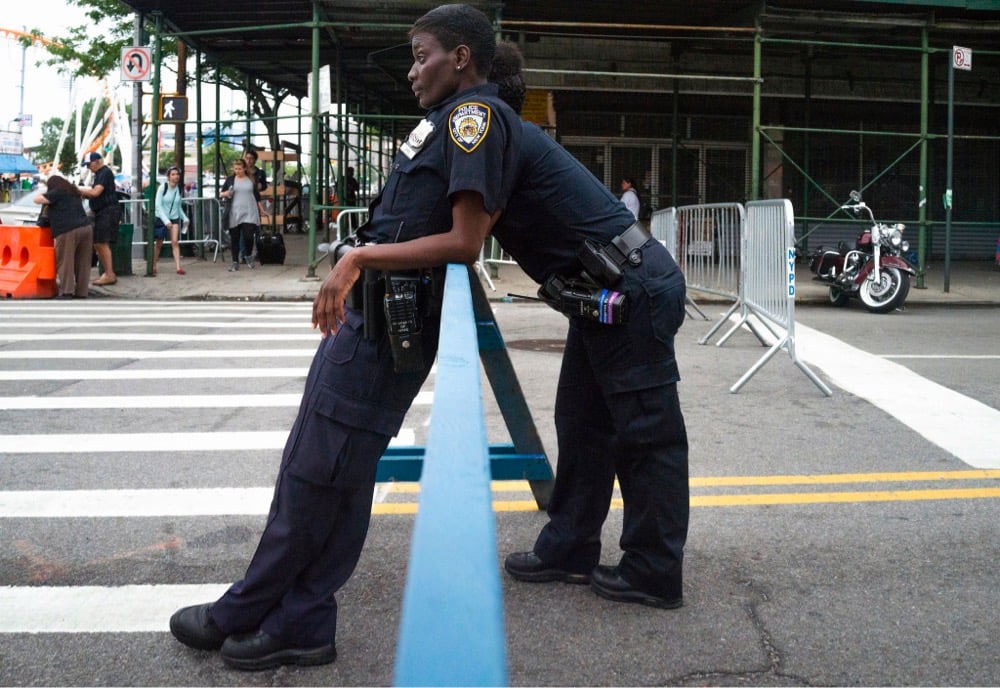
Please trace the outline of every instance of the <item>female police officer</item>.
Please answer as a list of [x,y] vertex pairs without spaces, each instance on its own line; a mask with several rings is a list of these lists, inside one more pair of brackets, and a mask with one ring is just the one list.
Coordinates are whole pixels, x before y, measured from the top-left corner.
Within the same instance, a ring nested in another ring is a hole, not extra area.
[[[374,204],[366,237],[378,241],[352,249],[338,261],[322,285],[313,307],[313,323],[324,336],[309,372],[302,403],[284,451],[267,524],[245,575],[214,603],[180,609],[171,619],[171,630],[180,642],[199,649],[219,649],[227,665],[255,671],[284,664],[320,664],[335,661],[336,593],[354,571],[367,533],[377,463],[426,377],[437,347],[441,289],[433,289],[433,277],[441,277],[446,262],[474,262],[496,213],[504,207],[512,181],[520,130],[518,118],[496,95],[496,87],[486,82],[496,46],[490,20],[470,6],[448,5],[427,12],[409,31],[414,61],[408,75],[414,93],[428,114],[401,147],[379,201]],[[425,289],[421,370],[395,373],[391,347],[385,334],[364,333],[364,314],[344,305],[346,297],[364,269],[391,271],[421,269],[418,281]]]
[[[597,594],[613,600],[673,609],[682,605],[682,556],[687,533],[689,504],[686,432],[676,387],[679,376],[672,339],[684,318],[685,285],[682,274],[667,250],[639,230],[632,213],[572,156],[536,126],[524,122],[517,187],[492,234],[530,276],[543,285],[539,293],[557,309],[571,313],[555,406],[558,453],[557,473],[548,511],[550,520],[538,537],[532,551],[512,553],[505,561],[505,570],[515,579],[532,582],[559,581],[590,584]],[[500,95],[518,111],[524,96],[520,53],[509,42],[499,46],[491,79],[500,85]],[[609,509],[617,472],[624,504],[621,561],[615,566],[599,566],[602,526]]]

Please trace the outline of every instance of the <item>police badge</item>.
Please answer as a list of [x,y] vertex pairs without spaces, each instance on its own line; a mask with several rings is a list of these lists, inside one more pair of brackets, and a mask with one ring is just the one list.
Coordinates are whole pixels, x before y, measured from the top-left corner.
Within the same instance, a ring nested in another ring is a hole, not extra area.
[[428,139],[434,131],[434,124],[427,119],[423,119],[408,136],[400,148],[402,153],[411,159],[420,151]]
[[450,131],[452,140],[463,150],[468,153],[473,152],[485,137],[488,132],[491,120],[491,111],[489,107],[479,103],[469,102],[457,106],[450,115]]

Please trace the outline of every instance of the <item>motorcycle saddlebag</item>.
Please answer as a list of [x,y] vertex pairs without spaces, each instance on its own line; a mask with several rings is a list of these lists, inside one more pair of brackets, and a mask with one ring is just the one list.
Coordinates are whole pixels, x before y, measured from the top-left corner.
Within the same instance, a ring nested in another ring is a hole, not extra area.
[[828,275],[832,276],[834,274],[840,255],[837,251],[823,250],[821,246],[818,251],[810,255],[810,271],[819,276]]
[[258,257],[261,264],[270,264],[283,265],[286,255],[286,249],[283,236],[279,233],[262,234],[259,238]]

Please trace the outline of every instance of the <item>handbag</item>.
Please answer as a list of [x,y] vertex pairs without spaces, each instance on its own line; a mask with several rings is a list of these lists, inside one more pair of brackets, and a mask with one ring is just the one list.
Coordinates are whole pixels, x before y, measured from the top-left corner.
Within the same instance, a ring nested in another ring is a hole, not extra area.
[[40,227],[50,227],[50,220],[48,214],[48,204],[42,204],[42,207],[36,220],[36,224]]

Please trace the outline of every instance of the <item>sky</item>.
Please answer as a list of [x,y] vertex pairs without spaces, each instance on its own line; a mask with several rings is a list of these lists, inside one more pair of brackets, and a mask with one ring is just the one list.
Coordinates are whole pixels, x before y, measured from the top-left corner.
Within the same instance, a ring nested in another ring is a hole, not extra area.
[[[69,77],[59,74],[55,67],[35,65],[48,58],[48,53],[42,47],[31,47],[26,50],[15,40],[4,38],[0,40],[0,91],[4,96],[0,101],[0,131],[18,131],[18,124],[12,121],[18,116],[22,99],[21,79],[23,63],[24,85],[23,92],[24,114],[32,116],[33,126],[23,128],[24,143],[27,147],[36,144],[40,139],[42,122],[54,117],[66,118],[71,110]],[[68,27],[85,24],[84,14],[81,9],[62,0],[46,0],[14,1],[6,0],[0,13],[0,28],[22,31],[37,29],[47,36],[66,35]],[[96,82],[88,80],[78,80],[78,89],[92,97],[98,93]]]
[[[30,47],[25,51],[16,40],[0,37],[0,118],[0,131],[18,131],[17,118],[19,114],[22,94],[21,81],[23,63],[24,81],[23,96],[24,114],[32,116],[32,126],[22,128],[24,147],[31,147],[40,141],[42,123],[53,117],[65,119],[72,111],[71,82],[68,76],[59,74],[57,68],[36,64],[49,58],[48,52],[43,47]],[[55,37],[68,34],[68,28],[88,23],[82,9],[64,0],[1,0],[0,5],[0,28],[21,31],[40,30],[43,35]],[[93,79],[76,79],[77,102],[84,102],[101,94],[99,83]],[[244,107],[245,99],[241,96],[237,99],[224,89],[223,109],[227,111]],[[164,73],[162,91],[171,91],[176,87],[174,73]],[[214,99],[206,99],[202,114],[207,118],[214,117]],[[119,72],[108,76],[108,85],[114,88],[120,87],[122,82]],[[189,112],[193,112],[196,94],[189,90]],[[125,97],[131,100],[129,86],[125,86]],[[149,92],[149,82],[145,82],[144,91]]]
[[[0,119],[0,132],[22,132],[24,146],[29,148],[40,143],[42,123],[54,117],[65,119],[72,113],[74,104],[71,98],[71,79],[66,75],[60,74],[55,66],[37,65],[50,57],[43,47],[24,48],[15,40],[0,36]],[[66,0],[0,0],[0,28],[21,31],[39,30],[43,35],[56,37],[68,34],[68,28],[88,23],[83,10]],[[77,104],[102,95],[99,82],[88,77],[75,80]],[[246,98],[223,89],[222,108],[225,116],[234,109],[243,109]],[[109,87],[125,89],[124,97],[131,101],[131,82],[124,86],[118,72],[108,76]],[[172,91],[176,86],[173,72],[164,73],[161,89],[165,92]],[[214,115],[214,94],[204,102],[203,117],[210,120]],[[32,117],[32,125],[20,128],[16,120],[21,111],[22,96],[24,114]],[[254,126],[255,144],[266,145],[262,127]],[[196,91],[189,89],[189,113],[195,111]],[[143,91],[149,93],[149,82],[145,82]],[[148,109],[148,96],[143,102]]]

